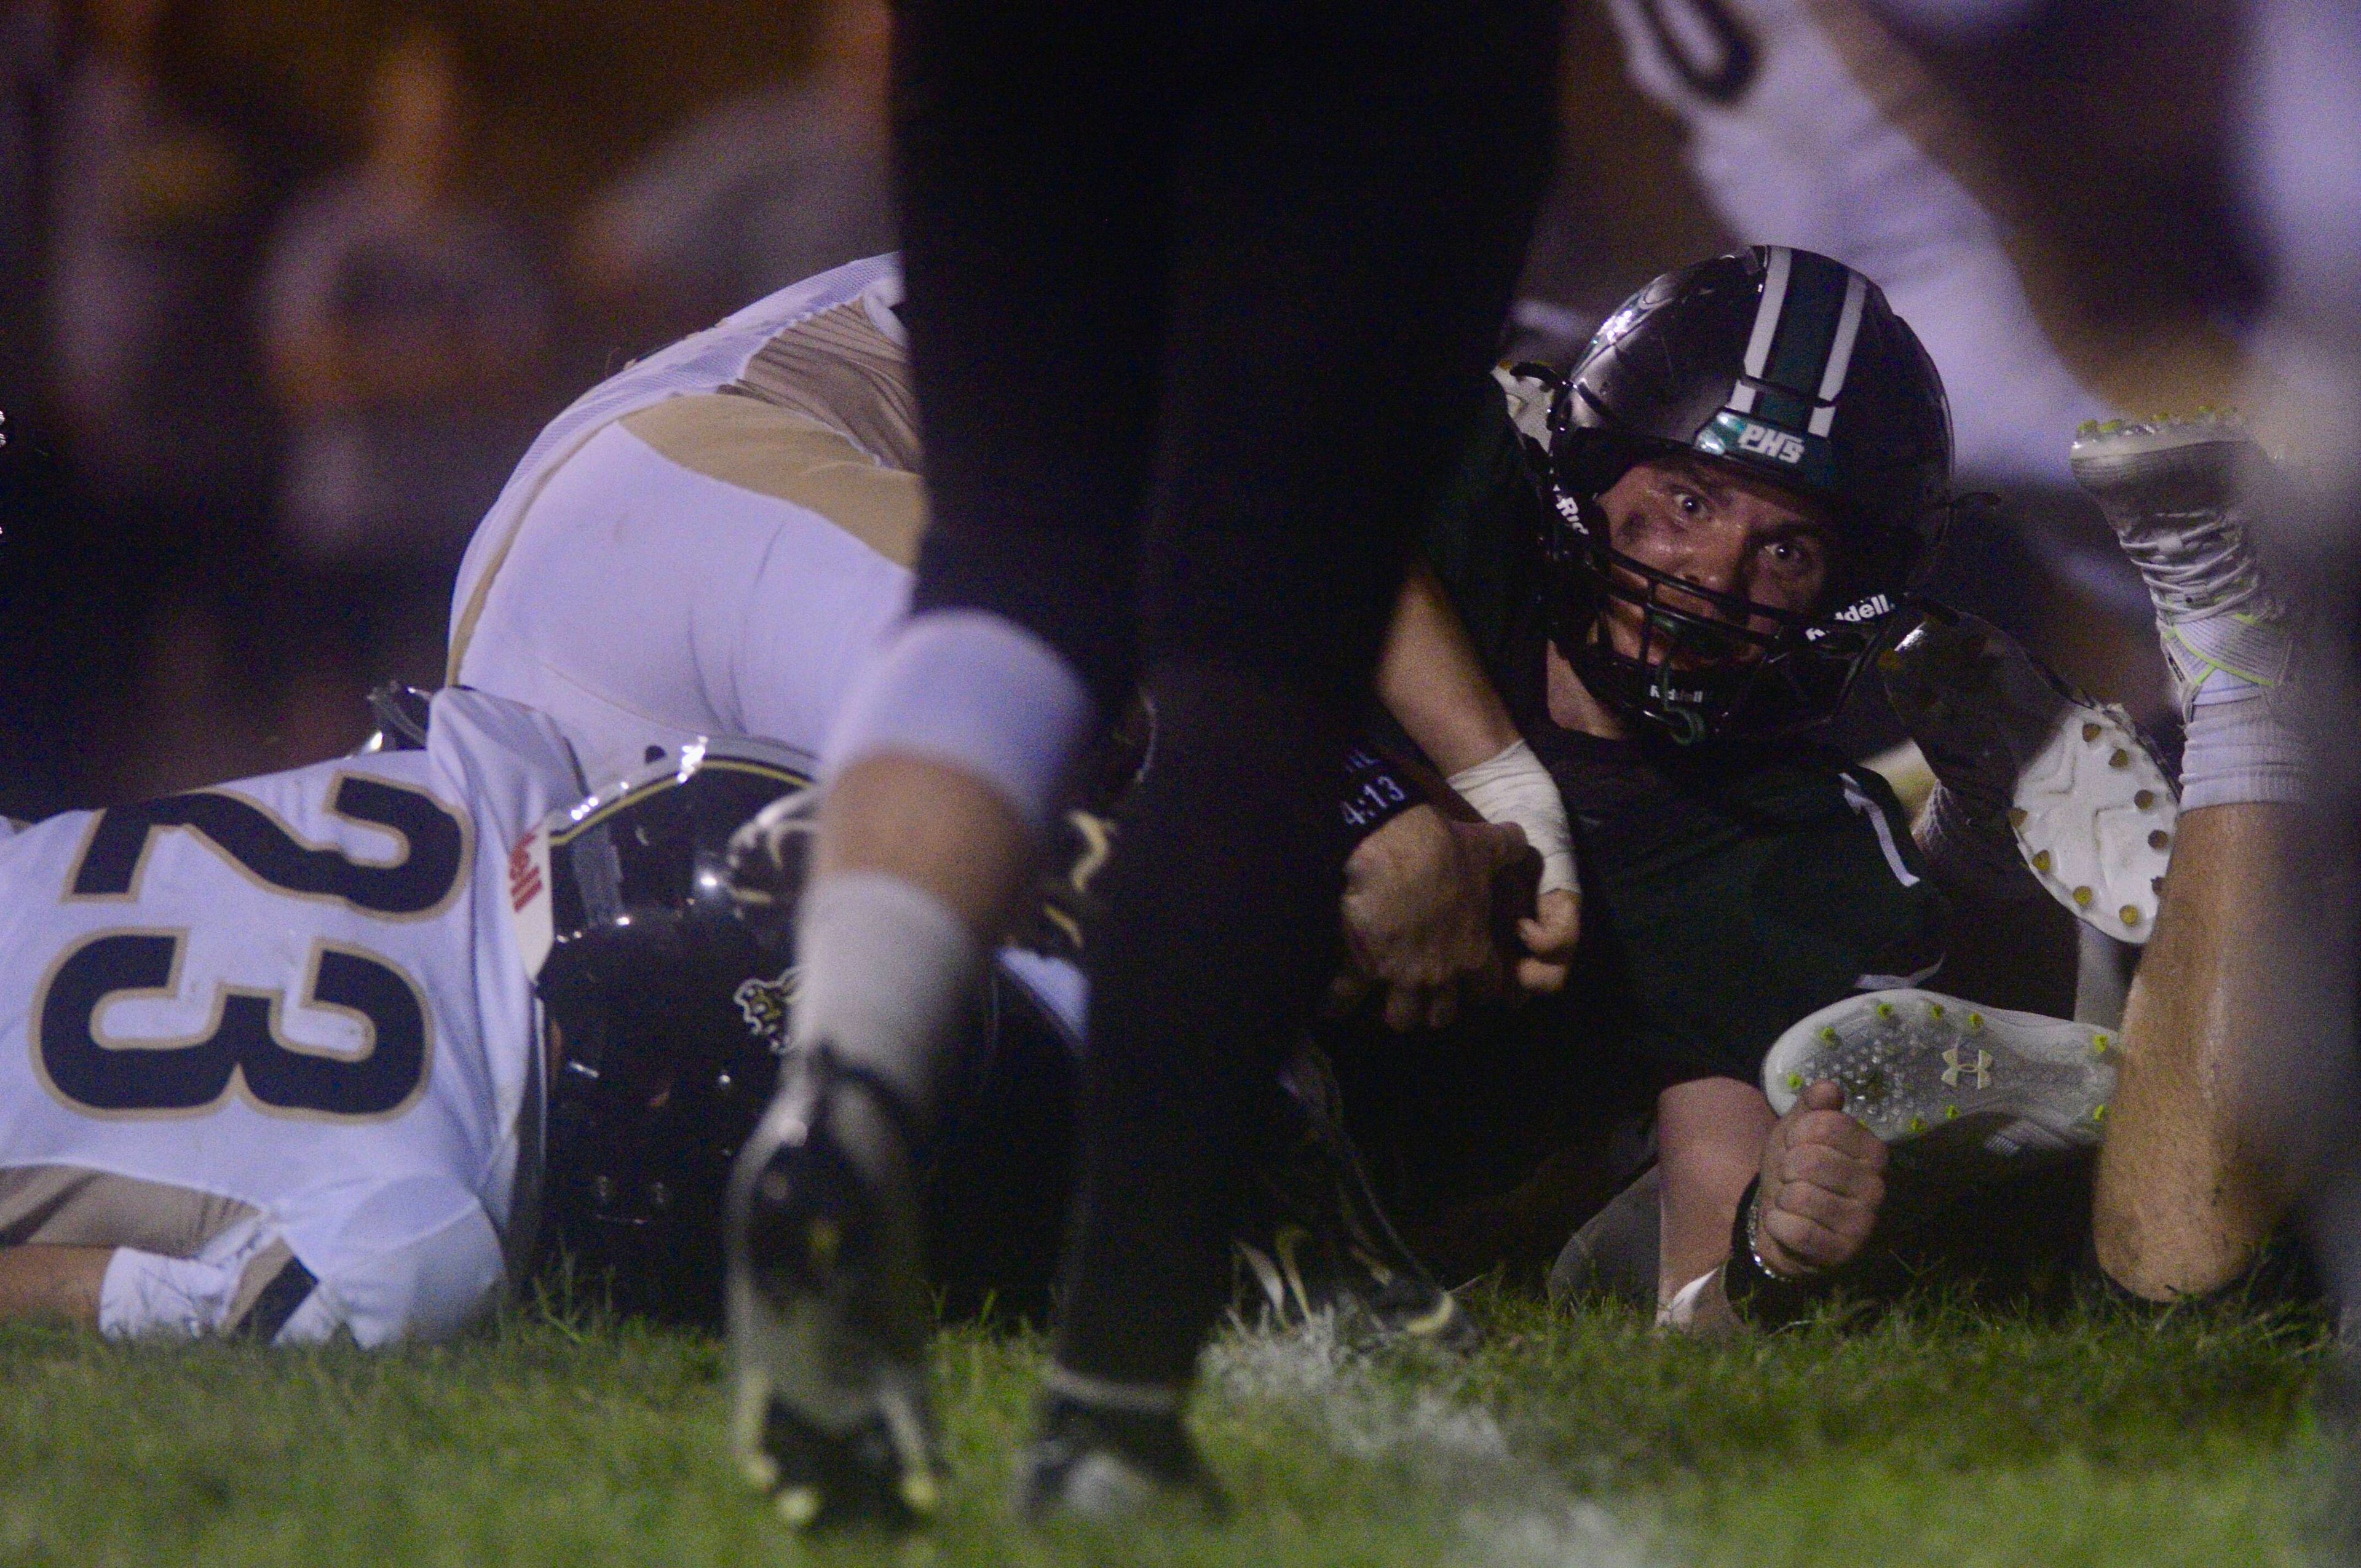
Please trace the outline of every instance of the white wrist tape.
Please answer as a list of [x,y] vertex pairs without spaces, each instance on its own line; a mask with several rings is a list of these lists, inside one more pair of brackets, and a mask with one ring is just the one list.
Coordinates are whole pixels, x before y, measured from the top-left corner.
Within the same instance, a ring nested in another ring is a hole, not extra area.
[[107,1338],[132,1338],[154,1335],[195,1338],[214,1332],[225,1320],[241,1280],[240,1265],[174,1258],[119,1246],[114,1251],[103,1279],[99,1307],[99,1328]]
[[1567,815],[1555,784],[1529,745],[1521,739],[1493,757],[1450,776],[1447,781],[1455,792],[1488,822],[1519,826],[1528,844],[1543,857],[1539,893],[1575,889],[1577,882]]

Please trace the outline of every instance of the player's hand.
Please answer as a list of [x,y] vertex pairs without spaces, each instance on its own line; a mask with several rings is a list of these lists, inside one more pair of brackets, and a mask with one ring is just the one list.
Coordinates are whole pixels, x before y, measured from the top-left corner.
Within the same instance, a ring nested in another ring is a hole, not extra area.
[[1756,1199],[1760,1216],[1756,1247],[1763,1262],[1775,1273],[1793,1276],[1839,1266],[1856,1255],[1868,1240],[1884,1196],[1885,1147],[1866,1127],[1842,1111],[1843,1091],[1834,1083],[1824,1081],[1810,1085],[1789,1112],[1773,1127],[1765,1143]]
[[1499,994],[1506,967],[1493,931],[1494,878],[1526,854],[1523,837],[1517,828],[1448,820],[1431,806],[1420,806],[1401,814],[1362,841],[1347,862],[1343,914],[1348,950],[1356,971],[1386,989],[1385,1018],[1389,1027],[1443,1026],[1455,1015],[1462,994],[1483,1000]]
[[1580,935],[1580,899],[1576,889],[1560,889],[1538,895],[1534,914],[1520,919],[1516,929],[1527,954],[1516,963],[1515,982],[1528,993],[1554,993],[1564,988],[1569,974]]

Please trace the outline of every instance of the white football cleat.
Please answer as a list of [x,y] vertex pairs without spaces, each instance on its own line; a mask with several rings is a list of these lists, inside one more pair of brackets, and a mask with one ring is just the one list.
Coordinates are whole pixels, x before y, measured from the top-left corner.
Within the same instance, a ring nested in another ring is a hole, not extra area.
[[1783,1033],[1764,1059],[1763,1087],[1774,1111],[1784,1116],[1813,1082],[1834,1081],[1846,1092],[1844,1110],[1888,1145],[1906,1144],[1939,1133],[1947,1142],[1972,1143],[2002,1159],[2094,1146],[2100,1142],[2115,1081],[2120,1036],[2107,1028],[2035,1014],[1987,1008],[1924,990],[1892,990],[1855,995],[1815,1013]]
[[2178,794],[2159,761],[2125,711],[2081,694],[2048,670],[2006,634],[1976,617],[1929,605],[1920,623],[1878,659],[1888,698],[1976,841],[1952,851],[1975,857],[1977,880],[1997,880],[1989,861],[2014,852],[2039,884],[2086,925],[2116,940],[2144,945],[2153,929],[2177,824]]
[[2147,585],[2184,718],[2202,691],[2212,700],[2245,686],[2264,693],[2286,682],[2294,663],[2297,628],[2290,609],[2268,591],[2246,529],[2244,490],[2268,469],[2263,451],[2235,414],[2209,412],[2147,422],[2115,421],[2084,425],[2072,444],[2069,459],[2076,480],[2096,501]]

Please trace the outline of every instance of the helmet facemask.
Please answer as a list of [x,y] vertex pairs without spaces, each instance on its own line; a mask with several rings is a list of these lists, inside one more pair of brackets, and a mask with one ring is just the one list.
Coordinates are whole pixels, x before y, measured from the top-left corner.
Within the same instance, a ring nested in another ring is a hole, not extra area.
[[[1795,611],[1705,587],[1616,550],[1599,501],[1558,491],[1554,499],[1562,519],[1550,553],[1553,581],[1552,641],[1595,698],[1683,747],[1732,735],[1768,738],[1815,727],[1833,716],[1881,641],[1894,598],[1863,587],[1876,576],[1857,561],[1835,560],[1813,611]],[[1616,646],[1609,622],[1618,603],[1635,608],[1639,647],[1628,654]]]

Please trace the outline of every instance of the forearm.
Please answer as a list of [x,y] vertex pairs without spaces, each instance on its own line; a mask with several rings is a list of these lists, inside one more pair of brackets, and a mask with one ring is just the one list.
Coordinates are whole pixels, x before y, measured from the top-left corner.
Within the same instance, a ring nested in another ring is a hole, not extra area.
[[[1377,690],[1389,709],[1467,806],[1489,822],[1515,825],[1543,863],[1538,892],[1572,894],[1578,884],[1567,814],[1554,781],[1521,737],[1431,567],[1416,563],[1405,583],[1379,667]],[[1548,926],[1523,933],[1537,953],[1562,966],[1577,934],[1571,898],[1548,916]],[[1554,990],[1563,972],[1539,989]]]
[[95,1329],[98,1325],[102,1289],[114,1248],[85,1246],[24,1245],[0,1249],[0,1321],[36,1321]]
[[1460,620],[1430,566],[1416,562],[1406,579],[1382,652],[1377,676],[1378,696],[1397,721],[1444,773],[1456,773],[1493,758],[1521,739],[1504,704],[1488,680]]

